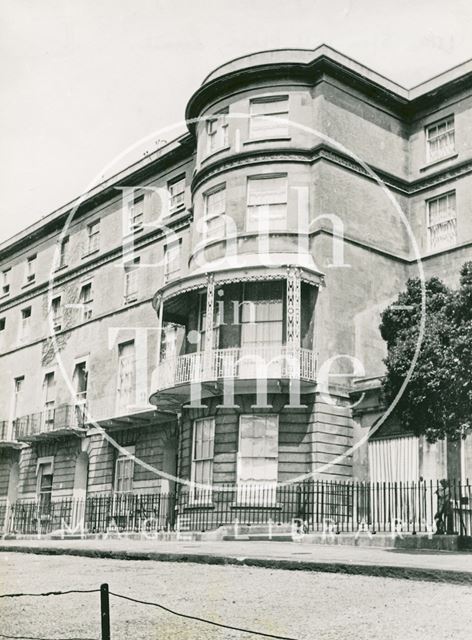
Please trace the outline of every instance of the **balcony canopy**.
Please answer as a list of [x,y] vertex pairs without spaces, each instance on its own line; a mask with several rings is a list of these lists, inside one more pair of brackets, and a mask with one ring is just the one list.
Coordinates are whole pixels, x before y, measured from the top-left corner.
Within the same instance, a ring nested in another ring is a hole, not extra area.
[[197,269],[187,277],[168,283],[157,291],[153,299],[153,306],[158,314],[160,303],[182,293],[206,287],[209,275],[213,277],[215,285],[255,280],[277,280],[286,279],[289,269],[299,269],[301,281],[317,286],[324,284],[324,275],[316,266],[310,254],[304,252],[299,254],[293,253],[233,255],[207,264]]

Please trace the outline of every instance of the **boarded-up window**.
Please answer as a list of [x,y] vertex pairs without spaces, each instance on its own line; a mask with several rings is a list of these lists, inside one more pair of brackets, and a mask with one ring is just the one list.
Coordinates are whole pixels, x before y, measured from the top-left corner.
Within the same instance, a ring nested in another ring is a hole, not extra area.
[[257,98],[250,101],[250,121],[249,134],[251,139],[269,139],[275,137],[287,136],[289,134],[288,109],[288,96],[270,96],[272,97]]
[[239,502],[272,504],[275,500],[275,494],[278,472],[278,415],[247,415],[240,417],[238,461],[237,465],[238,497]]
[[287,175],[280,176],[261,176],[251,177],[248,179],[247,200],[247,212],[246,229],[249,231],[269,232],[280,230],[286,230],[287,226]]

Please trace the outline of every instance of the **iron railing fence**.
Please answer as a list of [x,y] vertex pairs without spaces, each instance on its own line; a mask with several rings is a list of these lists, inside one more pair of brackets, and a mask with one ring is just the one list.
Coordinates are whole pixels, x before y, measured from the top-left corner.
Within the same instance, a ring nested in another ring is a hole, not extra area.
[[4,531],[21,534],[47,534],[60,530],[78,530],[93,534],[113,531],[128,532],[149,532],[174,530],[191,531],[208,531],[224,525],[290,525],[306,532],[340,533],[344,532],[453,533],[472,536],[472,484],[456,482],[360,483],[317,480],[282,486],[271,485],[217,486],[211,490],[183,487],[175,493],[121,494],[91,494],[83,499],[61,498],[41,502],[20,500],[7,508],[4,504],[0,506],[0,525],[4,522]]
[[53,499],[47,502],[21,500],[10,506],[4,514],[5,530],[10,533],[28,534],[75,533],[80,534],[84,532],[92,534],[117,531],[136,532],[171,530],[174,526],[174,522],[176,511],[174,494],[91,494],[84,499]]

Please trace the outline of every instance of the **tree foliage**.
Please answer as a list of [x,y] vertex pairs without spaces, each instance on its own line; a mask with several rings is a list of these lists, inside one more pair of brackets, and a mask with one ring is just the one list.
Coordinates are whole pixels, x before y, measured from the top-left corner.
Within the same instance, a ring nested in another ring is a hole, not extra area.
[[[451,290],[438,278],[434,277],[425,282],[425,322],[423,338],[418,358],[407,385],[396,406],[395,413],[405,430],[425,435],[430,442],[447,437],[451,440],[457,440],[472,428],[472,262],[466,262],[460,271],[460,286],[458,290]],[[388,354],[385,360],[387,371],[383,384],[384,400],[389,404],[396,398],[411,368],[420,336],[422,312],[422,287],[419,279],[409,279],[406,285],[406,290],[399,295],[396,301],[383,312],[380,327],[381,334],[387,345]]]

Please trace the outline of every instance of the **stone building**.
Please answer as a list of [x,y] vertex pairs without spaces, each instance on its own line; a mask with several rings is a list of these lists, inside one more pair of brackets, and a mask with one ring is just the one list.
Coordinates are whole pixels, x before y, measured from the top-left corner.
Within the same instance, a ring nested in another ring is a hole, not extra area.
[[[332,480],[410,481],[422,478],[469,477],[472,471],[471,438],[458,446],[432,445],[402,432],[388,421],[369,437],[369,431],[382,415],[378,392],[386,349],[378,331],[380,312],[395,298],[409,277],[439,275],[448,285],[457,285],[461,265],[472,256],[472,62],[461,65],[408,90],[324,45],[315,50],[277,50],[244,56],[216,68],[190,98],[187,108],[188,132],[110,178],[0,245],[0,499],[4,505],[33,499],[46,506],[56,499],[103,495],[155,494],[175,491],[175,476],[194,483],[183,487],[192,509],[209,509],[213,491],[226,484],[235,487],[234,505],[245,504],[247,487],[263,486],[270,493],[278,483],[312,476]],[[355,404],[352,391],[364,391],[362,404]]]

